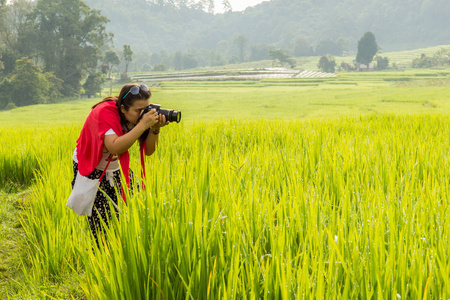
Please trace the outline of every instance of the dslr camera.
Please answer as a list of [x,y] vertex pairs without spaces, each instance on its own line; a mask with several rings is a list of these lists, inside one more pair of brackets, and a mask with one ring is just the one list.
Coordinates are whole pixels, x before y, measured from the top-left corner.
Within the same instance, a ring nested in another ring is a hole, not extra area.
[[153,109],[155,109],[158,114],[161,114],[165,116],[166,120],[166,121],[179,123],[181,120],[181,111],[176,111],[172,109],[167,109],[161,108],[161,105],[157,104],[151,104],[145,108],[142,112],[141,116],[139,119],[146,113],[147,113]]

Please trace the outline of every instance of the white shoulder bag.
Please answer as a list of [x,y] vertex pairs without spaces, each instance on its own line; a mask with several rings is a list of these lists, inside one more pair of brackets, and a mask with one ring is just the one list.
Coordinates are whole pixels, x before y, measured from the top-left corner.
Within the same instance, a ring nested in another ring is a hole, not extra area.
[[100,178],[98,179],[90,179],[86,177],[81,175],[78,170],[76,177],[74,186],[66,204],[70,208],[80,215],[84,215],[91,216],[96,194],[99,188],[100,183],[109,165],[111,156],[110,157],[108,163]]

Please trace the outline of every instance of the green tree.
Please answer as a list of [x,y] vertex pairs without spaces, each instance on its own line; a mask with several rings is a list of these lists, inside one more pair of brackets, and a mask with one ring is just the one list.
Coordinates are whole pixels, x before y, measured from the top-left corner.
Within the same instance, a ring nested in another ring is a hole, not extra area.
[[335,59],[331,56],[322,56],[319,61],[317,66],[321,71],[329,73],[334,73],[335,71],[335,65],[336,67]]
[[382,70],[387,69],[389,65],[389,61],[388,57],[384,57],[380,56],[376,55],[378,56],[375,56],[375,60],[377,63],[376,67],[378,71],[379,70]]
[[370,32],[366,32],[358,42],[356,61],[361,64],[367,65],[368,68],[370,66],[368,65],[372,62],[375,55],[378,52],[379,48],[377,43],[376,42],[375,37],[373,33],[369,31]]
[[16,64],[16,69],[14,73],[2,82],[0,87],[3,92],[2,97],[10,100],[6,102],[12,102],[17,106],[23,106],[44,103],[54,102],[57,100],[51,98],[59,95],[60,80],[50,73],[42,73],[42,71],[32,60],[27,57],[25,57],[18,60]]
[[299,38],[294,39],[293,44],[294,42],[294,56],[300,57],[301,56],[308,56],[313,55],[313,51],[311,46],[307,41],[306,39],[302,37],[297,37]]
[[286,64],[292,68],[295,67],[295,60],[281,50],[270,50],[269,52],[269,56],[274,60],[278,60],[282,66]]
[[174,56],[173,63],[175,71],[176,70],[182,70],[183,68],[183,56],[181,52],[179,51],[177,51]]
[[128,70],[129,63],[132,61],[133,52],[130,45],[125,44],[123,47],[123,57],[125,61],[125,74],[127,74]]
[[239,51],[239,61],[242,62],[244,61],[245,57],[245,51],[248,40],[248,37],[245,35],[239,34],[241,35],[236,35],[233,40],[233,42],[237,47]]
[[96,68],[100,53],[100,47],[107,41],[110,36],[105,32],[105,25],[109,20],[105,17],[100,15],[100,11],[91,9],[81,0],[38,0],[32,16],[35,35],[39,37],[35,46],[39,56],[42,60],[46,71],[52,71],[59,78],[63,80],[63,91],[65,96],[70,96],[78,93],[81,87],[81,80],[88,71]]
[[197,67],[198,65],[198,61],[194,56],[193,54],[185,54],[187,55],[183,55],[183,68],[186,69],[192,69]]
[[328,39],[320,41],[316,47],[315,52],[316,55],[342,55],[343,50],[340,44],[330,39]]
[[269,51],[272,50],[274,50],[274,47],[269,45],[263,44],[253,44],[251,47],[250,61],[254,61],[270,59]]
[[34,7],[29,1],[23,0],[16,0],[6,6],[6,2],[0,5],[0,58],[3,62],[4,66],[3,74],[6,76],[15,70],[15,63],[18,58],[31,55],[31,52],[29,48],[35,38],[27,35],[27,39],[24,38],[26,31],[28,33],[26,24],[28,17]]
[[97,93],[101,93],[102,87],[105,81],[104,75],[100,72],[90,73],[86,80],[83,86],[83,87],[85,91],[85,95],[86,93],[90,99],[91,95],[96,95]]
[[105,51],[104,60],[103,58],[104,64],[108,65],[107,66],[108,72],[108,78],[111,79],[111,74],[112,70],[115,65],[119,65],[120,61],[119,57],[116,51],[112,49]]
[[415,68],[430,68],[434,66],[434,63],[432,58],[431,57],[427,57],[425,53],[424,55],[423,52],[420,57],[421,58],[417,58],[412,61],[412,67]]

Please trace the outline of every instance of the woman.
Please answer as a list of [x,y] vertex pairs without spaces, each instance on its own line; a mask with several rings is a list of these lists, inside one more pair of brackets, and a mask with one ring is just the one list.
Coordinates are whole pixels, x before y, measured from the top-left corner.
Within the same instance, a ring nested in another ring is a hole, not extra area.
[[140,138],[141,156],[141,164],[143,164],[143,152],[149,157],[156,149],[160,128],[168,124],[164,115],[157,113],[154,109],[144,114],[141,113],[149,104],[151,93],[147,85],[124,85],[118,97],[107,97],[92,107],[81,131],[73,157],[74,178],[72,182],[73,187],[78,172],[89,179],[99,179],[106,168],[105,174],[100,183],[99,190],[96,194],[91,216],[88,216],[89,225],[98,246],[99,244],[97,233],[102,229],[102,219],[106,226],[111,215],[109,202],[104,193],[117,205],[116,189],[123,192],[121,181],[120,167],[126,180],[127,187],[130,187],[130,177],[132,173],[129,167],[130,158],[128,149]]

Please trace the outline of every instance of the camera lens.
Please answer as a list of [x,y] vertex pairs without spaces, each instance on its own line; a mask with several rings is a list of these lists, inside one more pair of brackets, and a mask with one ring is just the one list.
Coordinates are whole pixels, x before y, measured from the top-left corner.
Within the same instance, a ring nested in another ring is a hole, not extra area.
[[176,111],[169,109],[160,109],[160,113],[164,115],[165,116],[167,121],[171,122],[175,122],[179,123],[181,120],[181,111]]

